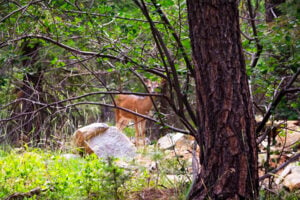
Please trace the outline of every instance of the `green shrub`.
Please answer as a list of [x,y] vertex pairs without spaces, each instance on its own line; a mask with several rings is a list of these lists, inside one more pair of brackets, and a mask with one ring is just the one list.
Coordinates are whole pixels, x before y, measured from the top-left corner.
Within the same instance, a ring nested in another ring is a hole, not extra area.
[[7,153],[0,151],[0,170],[1,174],[0,179],[0,200],[16,192],[24,193],[38,187],[45,190],[41,195],[32,197],[29,199],[120,199],[122,196],[120,189],[125,181],[129,179],[129,175],[125,174],[124,170],[116,166],[113,159],[108,159],[108,161],[100,160],[94,155],[87,156],[84,158],[72,158],[66,159],[63,155],[55,154],[34,149],[34,150],[18,153],[14,151]]

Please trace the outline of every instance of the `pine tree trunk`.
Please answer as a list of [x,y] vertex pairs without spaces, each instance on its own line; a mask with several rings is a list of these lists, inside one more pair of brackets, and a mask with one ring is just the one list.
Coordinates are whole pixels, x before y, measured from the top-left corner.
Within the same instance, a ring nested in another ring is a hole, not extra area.
[[188,199],[256,199],[258,194],[257,151],[255,133],[255,124],[247,78],[245,64],[240,38],[238,11],[238,1],[226,1],[222,0],[206,1],[201,1],[187,0],[190,32],[196,76],[197,108],[197,112],[199,116],[198,133],[196,139],[201,149],[200,161],[201,167],[201,171],[192,187]]

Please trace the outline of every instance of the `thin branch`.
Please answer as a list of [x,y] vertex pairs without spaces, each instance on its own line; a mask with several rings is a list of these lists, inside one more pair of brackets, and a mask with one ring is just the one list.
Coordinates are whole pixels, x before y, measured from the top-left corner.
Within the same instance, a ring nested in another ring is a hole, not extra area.
[[[94,16],[103,17],[112,17],[118,19],[133,21],[148,23],[148,21],[140,19],[130,18],[123,17],[117,16],[113,16],[104,14],[94,13],[90,13],[82,11],[70,10],[63,10],[63,12],[69,13],[73,13],[82,14]],[[162,22],[153,21],[155,22],[153,23],[158,23],[158,24]]]
[[267,122],[272,113],[277,106],[281,100],[288,92],[290,88],[297,78],[300,73],[300,68],[298,68],[297,72],[296,72],[285,87],[281,89],[275,97],[271,104],[268,107],[268,109],[263,119],[257,128],[256,131],[257,134],[261,131]]
[[[85,56],[99,57],[104,58],[109,58],[109,59],[117,61],[126,63],[129,62],[141,68],[141,69],[159,76],[163,78],[167,78],[166,77],[163,73],[163,72],[158,71],[148,66],[140,64],[136,62],[127,56],[122,54],[119,54],[123,56],[121,57],[117,57],[112,55],[108,55],[94,52],[86,51],[82,51],[69,46],[55,40],[49,37],[42,35],[36,34],[38,35],[29,34],[28,35],[24,35],[11,40],[8,40],[4,42],[0,43],[0,48],[10,45],[12,43],[29,38],[30,39],[36,38],[37,39],[42,39],[49,42],[54,44],[71,52],[77,54]],[[88,60],[92,58],[88,58],[84,60]]]
[[259,41],[256,27],[255,20],[255,16],[253,12],[251,1],[252,0],[247,0],[249,13],[250,19],[250,23],[253,31],[254,39],[256,46],[256,52],[252,59],[250,66],[252,68],[254,68],[256,66],[260,56],[262,52],[263,47],[262,46]]
[[13,11],[1,19],[0,18],[0,22],[3,22],[4,21],[11,16],[16,13],[22,11],[30,6],[30,5],[35,4],[41,2],[42,2],[42,0],[38,0],[36,1],[30,2],[26,5],[21,7],[18,9]]
[[[22,98],[18,99],[13,102],[2,107],[0,108],[2,109],[12,104],[16,103],[20,101],[28,101],[34,104],[40,105],[43,106],[34,111],[28,112],[24,112],[12,117],[0,120],[0,123],[10,121],[21,117],[25,115],[32,114],[34,114],[42,110],[50,107],[58,109],[64,109],[65,107],[63,106],[57,106],[62,104],[63,103],[71,101],[76,100],[89,96],[99,94],[110,94],[108,95],[115,94],[133,94],[141,96],[158,96],[166,98],[169,103],[169,99],[165,96],[160,94],[148,93],[142,93],[122,92],[92,92],[94,93],[90,93],[83,95],[71,98],[66,99],[48,104],[43,103],[24,98]],[[145,118],[153,121],[155,119],[153,119],[149,117],[124,108],[113,105],[98,103],[90,102],[88,103],[85,102],[81,103],[76,103],[79,104],[87,104],[100,105],[109,107],[118,108],[120,109]],[[187,131],[179,129],[171,128],[172,130],[179,131],[183,133],[190,133]],[[75,104],[70,104],[72,105],[66,106],[69,107]],[[155,120],[155,122],[159,123],[159,121]],[[170,127],[170,124],[166,126]]]
[[[13,104],[17,103],[21,101],[29,101],[35,104],[37,104],[50,107],[50,106],[54,106],[70,101],[81,99],[86,97],[95,95],[104,94],[110,95],[112,94],[117,95],[121,94],[130,95],[145,96],[156,96],[166,98],[168,101],[168,99],[165,95],[153,93],[147,93],[129,92],[110,91],[103,92],[101,91],[97,92],[93,92],[79,96],[73,97],[59,101],[51,103],[52,104],[46,104],[35,101],[25,98],[19,98],[5,105],[0,107],[0,109],[3,109]],[[0,123],[2,120],[1,118]]]
[[[252,41],[256,39],[254,38],[252,38],[242,31],[239,32],[246,38],[246,39]],[[252,54],[251,53],[251,55],[252,55]]]
[[20,199],[29,198],[35,195],[39,195],[39,194],[48,190],[54,190],[51,188],[47,188],[43,189],[39,187],[33,189],[28,192],[26,192],[22,193],[18,192],[15,193],[10,195],[3,200],[7,200]]
[[296,161],[300,158],[300,153],[298,153],[295,155],[287,161],[281,165],[277,168],[272,170],[266,174],[260,177],[259,176],[259,181],[263,181],[264,179],[268,178],[279,171],[280,170],[287,166],[289,164]]
[[291,89],[286,89],[286,93],[293,93],[300,92],[300,88],[289,88]]
[[195,73],[189,58],[181,41],[179,37],[176,33],[175,29],[171,24],[164,12],[162,10],[158,3],[157,4],[156,0],[152,0],[152,4],[154,5],[157,10],[156,10],[158,13],[162,20],[167,26],[171,31],[171,33],[173,36],[179,48],[180,52],[181,52],[187,66],[190,72],[193,77],[195,76]]
[[[85,104],[94,105],[106,106],[107,107],[119,109],[135,115],[146,119],[154,122],[160,124],[160,121],[154,119],[146,115],[143,115],[132,110],[117,106],[109,104],[100,103],[96,102],[78,102],[80,103],[69,104],[65,106],[65,108],[72,107],[77,105],[81,105]],[[167,124],[163,124],[166,126],[170,129],[172,130],[186,134],[190,134],[190,132],[182,129],[177,128]]]
[[49,37],[43,35],[35,34],[37,35],[31,34],[26,34],[28,35],[24,35],[11,40],[6,41],[0,44],[0,48],[7,46],[12,43],[22,40],[27,39],[42,39],[49,42],[54,44],[67,50],[76,54],[78,54],[88,56],[94,56],[98,57],[107,58],[119,61],[123,61],[122,59],[111,55],[107,55],[99,53],[86,51],[82,51],[69,46],[59,42]]

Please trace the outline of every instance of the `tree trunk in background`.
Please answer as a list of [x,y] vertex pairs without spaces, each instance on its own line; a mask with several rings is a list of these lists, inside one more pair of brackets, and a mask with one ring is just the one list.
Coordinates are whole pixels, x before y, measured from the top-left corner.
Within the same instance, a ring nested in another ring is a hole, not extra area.
[[282,14],[281,13],[279,9],[277,8],[276,7],[282,3],[286,2],[284,1],[286,0],[265,0],[265,9],[266,21],[267,23],[272,22],[274,18],[275,18]]
[[238,1],[226,1],[222,0],[208,1],[199,1],[187,0],[190,32],[196,76],[197,112],[199,116],[198,133],[195,138],[200,146],[201,152],[200,158],[201,170],[194,183],[189,194],[189,199],[257,199],[258,192],[257,150],[255,132],[255,123],[247,78],[244,58],[241,44],[238,11]]
[[29,70],[29,72],[25,74],[21,83],[21,86],[17,93],[17,98],[22,99],[15,106],[12,111],[12,117],[18,116],[15,122],[11,126],[10,130],[10,134],[8,134],[9,140],[14,143],[23,142],[27,142],[32,141],[34,146],[39,144],[40,140],[41,132],[45,133],[47,134],[46,138],[48,138],[50,132],[46,128],[44,129],[43,125],[47,117],[47,113],[45,111],[35,112],[41,106],[34,103],[35,102],[45,102],[44,100],[42,84],[43,80],[43,72],[40,67],[37,67],[36,64],[39,58],[38,52],[40,47],[39,43],[32,43],[31,45],[29,41],[25,41],[22,45],[22,54],[23,58],[22,63],[24,69]]

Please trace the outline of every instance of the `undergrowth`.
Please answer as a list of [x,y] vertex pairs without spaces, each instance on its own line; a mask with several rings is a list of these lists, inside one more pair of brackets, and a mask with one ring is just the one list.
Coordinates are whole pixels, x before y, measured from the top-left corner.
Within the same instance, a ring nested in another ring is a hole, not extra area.
[[[187,163],[180,161],[178,157],[169,158],[162,152],[144,151],[141,157],[145,159],[149,159],[153,166],[149,168],[142,165],[133,160],[124,165],[123,161],[111,158],[107,159],[100,159],[95,155],[91,155],[83,157],[75,156],[72,154],[65,154],[38,149],[23,149],[0,150],[0,199],[6,199],[14,194],[27,193],[32,190],[36,189],[40,189],[40,193],[18,199],[27,199],[52,200],[56,199],[89,200],[97,199],[104,200],[127,200],[144,199],[181,200],[185,199],[189,189],[191,180],[188,176],[187,167]],[[299,192],[292,193],[282,190],[275,194],[270,193],[262,189],[259,198],[261,200],[276,200],[278,199],[295,200],[299,199]]]
[[[100,159],[93,155],[82,157],[75,157],[69,154],[64,154],[38,149],[30,149],[24,149],[0,150],[0,199],[4,199],[14,194],[21,193],[27,193],[32,190],[38,188],[42,191],[38,194],[23,198],[26,199],[70,199],[74,200],[95,199],[107,200],[120,199],[136,199],[143,193],[151,195],[165,195],[170,199],[184,199],[189,184],[185,181],[169,184],[170,181],[163,170],[165,160],[158,157],[154,159],[155,165],[159,168],[155,172],[150,170],[145,167],[135,166],[120,167],[117,159]],[[175,162],[173,168],[177,167]]]
[[33,196],[29,199],[121,199],[122,195],[119,191],[119,189],[130,176],[130,174],[124,172],[124,169],[116,166],[113,159],[107,160],[100,160],[94,155],[87,156],[84,158],[77,157],[71,158],[67,158],[62,154],[46,152],[38,149],[33,149],[33,150],[21,152],[17,152],[13,150],[9,152],[0,151],[0,169],[1,173],[0,180],[0,199],[4,199],[9,195],[16,193],[24,193],[36,188],[40,187],[43,191],[40,196]]

